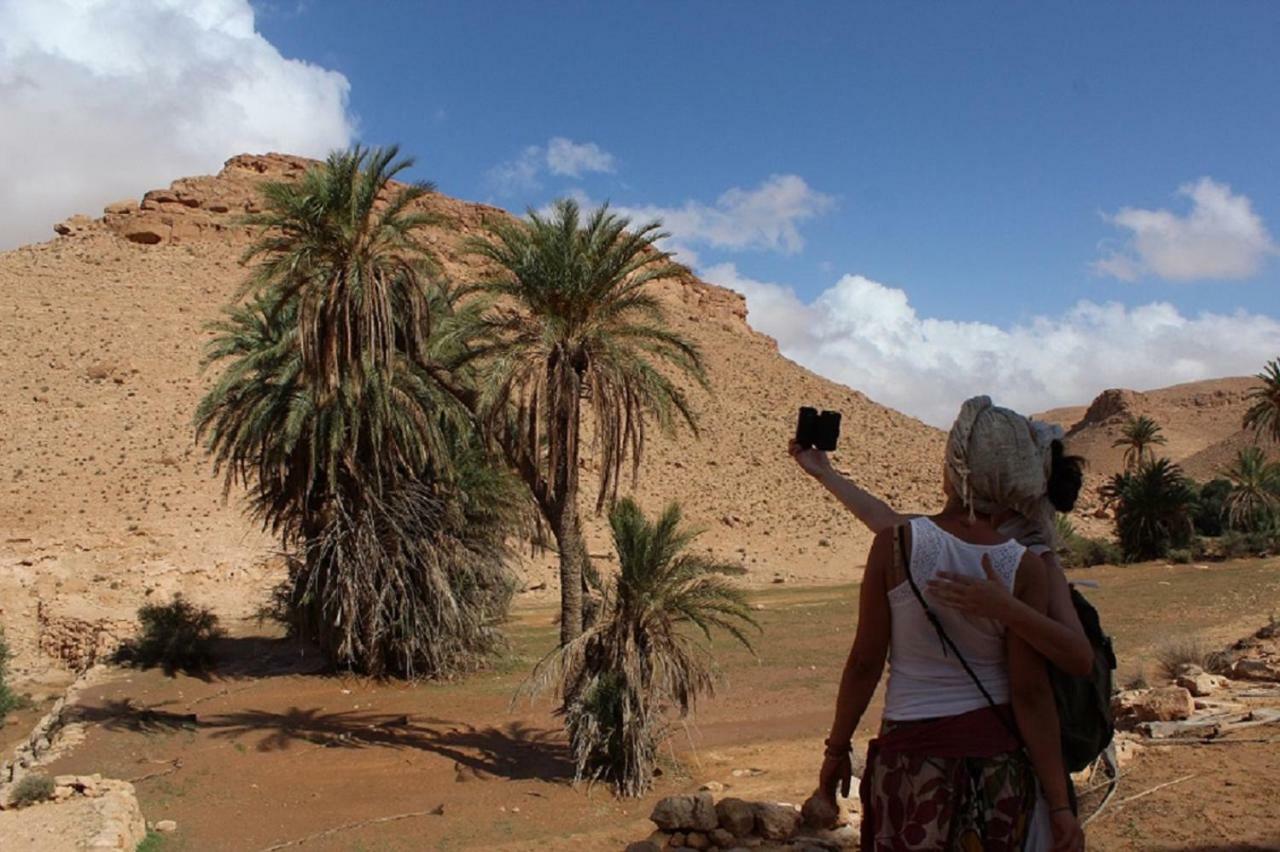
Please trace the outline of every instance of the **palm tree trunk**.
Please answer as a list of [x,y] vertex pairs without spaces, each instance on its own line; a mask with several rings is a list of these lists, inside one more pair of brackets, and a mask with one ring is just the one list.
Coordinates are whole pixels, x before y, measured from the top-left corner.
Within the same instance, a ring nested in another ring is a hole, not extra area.
[[559,553],[561,592],[561,619],[560,642],[562,647],[580,636],[583,630],[583,581],[588,555],[580,524],[575,486],[573,493],[565,494],[566,502],[552,525]]

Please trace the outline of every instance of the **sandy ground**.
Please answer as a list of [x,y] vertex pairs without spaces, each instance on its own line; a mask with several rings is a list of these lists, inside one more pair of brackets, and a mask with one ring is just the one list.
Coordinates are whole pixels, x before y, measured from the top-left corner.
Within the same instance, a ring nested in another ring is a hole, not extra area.
[[[180,829],[161,848],[179,850],[256,850],[356,822],[405,814],[416,816],[344,830],[302,844],[307,850],[507,849],[619,849],[651,830],[646,817],[656,797],[718,780],[733,795],[799,802],[811,789],[840,669],[854,630],[855,587],[802,588],[783,586],[756,593],[762,632],[755,656],[723,643],[716,648],[726,679],[721,690],[671,742],[684,767],[667,771],[652,795],[637,801],[616,800],[604,788],[573,788],[561,730],[545,703],[511,702],[531,665],[554,642],[553,614],[545,608],[522,608],[512,620],[512,649],[496,670],[451,684],[388,684],[317,674],[318,662],[306,648],[242,623],[220,649],[221,666],[209,679],[126,671],[84,695],[83,712],[90,725],[85,743],[50,767],[53,772],[97,772],[134,781],[148,820],[175,819]],[[1152,749],[1145,752],[1122,779],[1118,800],[1192,773],[1196,777],[1107,812],[1090,829],[1090,849],[1280,849],[1280,743],[1270,743]],[[1280,604],[1280,560],[1252,560],[1201,567],[1155,565],[1097,568],[1077,575],[1103,584],[1090,594],[1116,637],[1123,676],[1152,667],[1152,652],[1172,637],[1198,636],[1218,644],[1252,632]],[[878,698],[857,734],[865,741],[879,717]]]

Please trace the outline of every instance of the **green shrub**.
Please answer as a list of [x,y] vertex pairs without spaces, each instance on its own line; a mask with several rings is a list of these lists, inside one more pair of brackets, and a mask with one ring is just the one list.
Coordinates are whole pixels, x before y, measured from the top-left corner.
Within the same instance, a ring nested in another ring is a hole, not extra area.
[[1226,500],[1232,489],[1232,484],[1228,479],[1218,478],[1199,486],[1196,506],[1193,513],[1193,523],[1198,534],[1210,537],[1220,536],[1225,532]]
[[7,681],[8,669],[8,662],[10,658],[10,653],[2,630],[0,630],[0,724],[4,720],[8,713],[22,706],[23,700],[13,692]]
[[116,657],[117,661],[146,668],[161,666],[170,676],[178,671],[202,671],[213,662],[212,642],[223,635],[216,615],[206,608],[194,606],[179,593],[167,604],[149,604],[139,609],[140,631],[138,637],[122,646]]
[[1065,567],[1076,568],[1107,564],[1117,565],[1123,562],[1123,553],[1118,545],[1108,539],[1094,538],[1076,535],[1065,540],[1062,561]]
[[1226,559],[1250,557],[1254,557],[1280,551],[1280,534],[1268,531],[1246,532],[1235,530],[1227,530],[1216,542],[1216,551],[1219,556]]
[[1167,557],[1172,564],[1189,564],[1194,561],[1195,556],[1191,548],[1176,548],[1169,550]]
[[23,777],[17,784],[11,796],[11,802],[14,807],[23,807],[50,799],[54,796],[55,786],[54,781],[48,776],[36,773],[32,773]]

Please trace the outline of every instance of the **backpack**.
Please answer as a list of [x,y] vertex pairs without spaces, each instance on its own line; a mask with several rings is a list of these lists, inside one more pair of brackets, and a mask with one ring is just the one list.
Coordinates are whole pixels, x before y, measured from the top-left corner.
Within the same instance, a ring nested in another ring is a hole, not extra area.
[[[1086,635],[1094,649],[1094,664],[1091,674],[1080,677],[1068,675],[1049,663],[1049,677],[1059,717],[1063,761],[1068,773],[1084,770],[1108,749],[1115,733],[1111,708],[1112,674],[1117,664],[1110,637],[1103,632],[1097,610],[1071,585],[1072,602]],[[898,526],[895,545],[906,579],[945,648],[951,651],[993,709],[995,702],[944,629],[940,621],[926,601],[912,575],[904,526]],[[1018,742],[1022,741],[1020,733],[1001,716]]]
[[1111,639],[1103,630],[1098,612],[1075,587],[1070,586],[1071,599],[1087,638],[1094,649],[1093,670],[1086,676],[1071,676],[1050,665],[1049,673],[1062,730],[1061,741],[1064,762],[1069,772],[1081,771],[1093,763],[1111,744],[1114,734],[1114,725],[1111,704],[1113,677],[1116,661]]

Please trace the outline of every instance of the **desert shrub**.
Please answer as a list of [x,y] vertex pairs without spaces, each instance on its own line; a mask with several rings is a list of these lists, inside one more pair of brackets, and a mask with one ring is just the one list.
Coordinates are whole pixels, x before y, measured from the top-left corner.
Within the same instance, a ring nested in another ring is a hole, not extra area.
[[3,722],[8,713],[20,707],[23,703],[21,698],[13,692],[8,683],[8,662],[10,658],[10,652],[2,630],[0,630],[0,724]]
[[1229,559],[1260,556],[1280,550],[1280,535],[1271,531],[1245,532],[1234,530],[1228,530],[1216,542],[1216,553],[1222,558]]
[[672,503],[655,522],[647,520],[633,501],[624,498],[611,510],[609,519],[620,564],[619,576],[605,589],[601,618],[577,639],[558,649],[538,664],[525,688],[535,692],[554,688],[560,695],[578,780],[605,781],[621,796],[642,796],[652,785],[658,749],[670,732],[669,714],[686,715],[699,697],[712,691],[716,676],[710,650],[696,638],[697,632],[710,639],[712,629],[721,629],[750,648],[745,629],[755,625],[742,591],[729,583],[722,574],[743,572],[741,566],[715,562],[688,550],[696,532],[683,528],[679,507]]
[[38,773],[31,773],[22,777],[18,782],[11,796],[11,803],[16,807],[22,807],[51,799],[55,791],[55,784],[52,778]]
[[206,608],[193,605],[179,593],[168,604],[148,604],[138,610],[140,629],[137,637],[123,645],[117,655],[117,661],[146,668],[161,666],[170,676],[179,671],[202,671],[213,662],[212,643],[222,635],[217,616]]
[[1172,564],[1189,564],[1194,561],[1195,557],[1193,550],[1190,547],[1186,548],[1179,548],[1169,549],[1167,557]]
[[1226,500],[1232,489],[1231,481],[1223,478],[1218,478],[1205,483],[1198,489],[1196,505],[1193,514],[1193,523],[1197,533],[1203,536],[1214,537],[1220,536],[1225,532]]
[[1184,475],[1180,467],[1166,458],[1139,461],[1134,470],[1114,475],[1107,488],[1114,495],[1116,531],[1125,559],[1132,561],[1162,558],[1172,548],[1186,547],[1192,539],[1194,530],[1192,516],[1196,495],[1192,483]]
[[1076,535],[1064,540],[1064,551],[1062,555],[1062,561],[1065,567],[1072,568],[1089,567],[1106,564],[1120,564],[1124,561],[1123,553],[1118,545],[1110,540]]
[[1165,642],[1156,648],[1155,655],[1160,674],[1168,680],[1173,680],[1187,665],[1193,665],[1208,669],[1206,662],[1210,652],[1205,642],[1198,637],[1182,637]]

